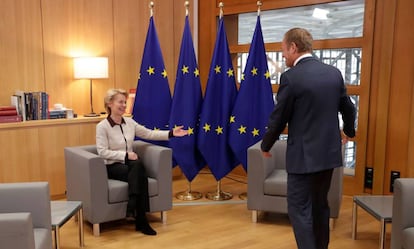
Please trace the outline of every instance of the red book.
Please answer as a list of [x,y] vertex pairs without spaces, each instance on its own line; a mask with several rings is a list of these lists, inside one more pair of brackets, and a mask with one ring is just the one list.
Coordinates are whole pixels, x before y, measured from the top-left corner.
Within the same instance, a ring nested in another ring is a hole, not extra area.
[[12,116],[0,116],[0,123],[5,123],[16,122],[20,122],[22,121],[22,117],[19,115],[14,115]]
[[13,110],[0,110],[0,116],[9,116],[18,115],[17,110],[15,109]]
[[0,111],[11,110],[16,110],[16,107],[14,106],[0,106]]

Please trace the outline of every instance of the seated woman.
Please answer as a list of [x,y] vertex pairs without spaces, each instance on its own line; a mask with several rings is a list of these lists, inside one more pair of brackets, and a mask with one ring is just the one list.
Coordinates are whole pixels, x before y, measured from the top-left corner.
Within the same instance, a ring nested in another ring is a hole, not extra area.
[[150,130],[139,124],[131,118],[122,116],[125,113],[128,94],[125,90],[119,89],[109,89],[104,99],[105,108],[109,116],[97,124],[96,131],[96,141],[98,154],[104,159],[106,165],[109,178],[118,180],[128,182],[129,199],[127,207],[127,217],[135,217],[135,229],[147,235],[156,235],[156,231],[151,228],[146,217],[146,213],[149,209],[148,180],[144,165],[137,154],[132,149],[133,140],[137,137],[149,140],[167,140],[171,137],[179,137],[187,135],[187,131],[182,129],[182,125],[171,130]]

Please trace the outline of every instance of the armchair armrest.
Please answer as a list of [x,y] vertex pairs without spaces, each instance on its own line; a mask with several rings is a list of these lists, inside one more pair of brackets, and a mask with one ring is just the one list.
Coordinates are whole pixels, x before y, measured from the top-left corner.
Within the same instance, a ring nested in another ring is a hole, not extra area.
[[31,213],[33,226],[37,228],[43,228],[51,230],[51,218],[50,197],[49,186],[48,182],[25,182],[23,183],[8,183],[0,184],[0,213],[13,213],[26,212]]
[[401,249],[404,242],[403,239],[403,230],[410,227],[414,227],[414,217],[412,214],[412,210],[414,210],[414,199],[412,198],[412,194],[414,191],[414,178],[400,178],[395,180],[394,185],[394,192],[392,221],[391,244],[391,248],[396,249]]
[[151,211],[163,211],[168,210],[172,208],[172,151],[170,148],[157,145],[149,143],[142,141],[134,141],[133,149],[140,157],[145,165],[148,176],[157,180],[158,186],[158,196],[154,198],[151,198]]
[[95,150],[95,145],[87,145],[89,146],[68,147],[64,148],[65,158],[66,176],[67,200],[74,200],[81,201],[84,208],[84,216],[88,218],[93,224],[95,220],[94,214],[90,212],[93,210],[99,210],[99,207],[107,205],[108,199],[108,179],[106,167],[102,158],[98,155],[90,151]]
[[24,212],[19,213],[0,213],[0,244],[5,248],[35,248],[35,241],[34,237],[32,217],[30,213]]

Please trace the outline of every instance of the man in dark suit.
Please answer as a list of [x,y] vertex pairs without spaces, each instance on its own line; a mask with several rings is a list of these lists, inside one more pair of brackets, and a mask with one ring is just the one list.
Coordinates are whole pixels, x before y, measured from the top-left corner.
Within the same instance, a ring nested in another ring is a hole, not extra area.
[[266,133],[263,138],[261,148],[265,157],[271,157],[269,151],[284,129],[288,124],[288,136],[286,158],[286,167],[288,175],[288,188],[287,193],[288,213],[299,249],[327,249],[329,242],[329,209],[327,197],[330,186],[333,169],[342,166],[341,139],[341,134],[338,117],[338,112],[342,113],[343,127],[343,136],[342,143],[346,142],[348,138],[355,136],[355,108],[347,93],[341,73],[337,68],[323,63],[312,56],[312,36],[307,30],[299,28],[293,28],[286,33],[282,42],[282,52],[289,70],[283,73],[280,78],[280,86],[277,97],[277,103],[270,116]]

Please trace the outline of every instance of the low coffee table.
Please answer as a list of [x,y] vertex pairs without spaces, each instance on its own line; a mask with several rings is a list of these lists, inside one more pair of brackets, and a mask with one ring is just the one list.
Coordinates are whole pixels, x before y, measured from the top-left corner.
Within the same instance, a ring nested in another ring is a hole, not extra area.
[[375,218],[381,222],[380,241],[380,249],[384,249],[385,244],[386,228],[386,224],[392,222],[392,216],[393,196],[377,195],[366,195],[362,196],[353,196],[353,211],[352,216],[353,214],[352,227],[352,238],[356,240],[357,230],[357,210],[359,206],[370,214]]
[[59,249],[60,245],[60,233],[59,229],[70,219],[76,214],[78,218],[79,232],[79,239],[80,247],[84,246],[83,220],[83,215],[82,202],[80,201],[51,201],[52,228],[53,232],[54,230],[55,249]]

